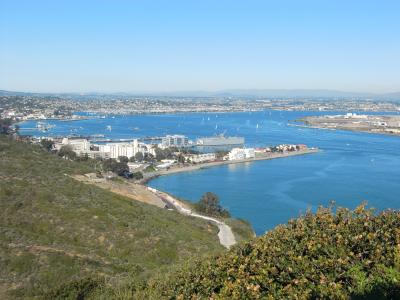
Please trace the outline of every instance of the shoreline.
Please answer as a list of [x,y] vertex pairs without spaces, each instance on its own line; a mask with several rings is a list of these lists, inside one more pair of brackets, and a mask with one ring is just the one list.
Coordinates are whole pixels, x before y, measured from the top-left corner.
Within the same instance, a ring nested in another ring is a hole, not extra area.
[[178,173],[195,171],[197,170],[215,167],[225,165],[246,163],[264,160],[269,160],[283,158],[287,157],[304,155],[321,152],[321,150],[317,148],[314,148],[305,150],[281,153],[274,153],[260,156],[253,158],[238,160],[216,161],[187,166],[180,166],[172,168],[168,170],[163,170],[147,173],[143,173],[144,177],[139,183],[147,186],[147,185],[151,180],[161,176],[165,176]]
[[191,207],[182,201],[167,192],[150,187],[147,183],[152,179],[162,176],[183,172],[187,172],[224,165],[233,164],[245,163],[263,160],[267,160],[317,153],[321,151],[317,148],[312,148],[305,150],[281,153],[271,153],[249,159],[226,161],[218,161],[188,166],[180,166],[167,170],[159,171],[145,174],[145,178],[135,183],[125,184],[120,184],[116,182],[111,182],[104,179],[95,179],[81,175],[70,176],[74,179],[84,183],[93,184],[99,187],[128,198],[161,208],[171,208],[181,214],[191,217],[202,219],[206,221],[214,223],[218,228],[218,238],[221,245],[228,249],[237,243],[235,235],[230,225],[226,224],[223,220],[194,212]]
[[319,126],[312,124],[289,124],[288,122],[288,126],[290,126],[302,128],[315,129],[324,130],[337,131],[352,132],[361,133],[372,134],[390,136],[395,136],[399,137],[400,133],[396,133],[381,131],[361,130],[362,129],[343,127],[329,127]]

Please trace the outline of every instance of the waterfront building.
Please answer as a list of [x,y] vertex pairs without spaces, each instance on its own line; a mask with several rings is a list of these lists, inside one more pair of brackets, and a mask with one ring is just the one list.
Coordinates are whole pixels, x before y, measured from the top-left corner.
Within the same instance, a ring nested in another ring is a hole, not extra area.
[[127,164],[130,172],[133,172],[138,170],[139,169],[144,167],[146,165],[141,163],[128,162]]
[[231,160],[239,160],[253,158],[255,157],[255,152],[254,148],[233,148],[228,154],[228,159]]
[[175,160],[167,159],[163,159],[165,160],[161,160],[162,164],[157,165],[157,168],[159,168],[163,169],[171,167],[172,165],[176,163],[176,161]]
[[202,154],[194,154],[184,155],[186,161],[193,163],[201,163],[209,161],[213,161],[217,158],[216,157],[215,153],[204,153]]
[[109,159],[110,157],[110,153],[108,152],[102,152],[98,150],[91,150],[87,151],[82,151],[78,154],[81,156],[86,156],[93,159]]
[[62,146],[68,146],[72,149],[71,150],[75,152],[80,156],[81,152],[85,152],[90,150],[90,143],[87,139],[77,138],[63,138],[61,142],[62,143],[57,143],[55,144],[55,148],[56,150],[60,150]]
[[116,159],[121,156],[125,156],[129,158],[135,156],[135,154],[139,152],[140,151],[139,144],[137,139],[136,139],[132,141],[134,142],[128,143],[109,143],[102,145],[103,144],[98,145],[99,149],[99,151],[105,153],[109,153],[109,157],[115,159]]
[[172,147],[176,147],[181,148],[179,147],[184,147],[188,146],[189,142],[188,138],[186,136],[182,135],[168,135],[164,137],[163,136],[161,143],[162,148]]

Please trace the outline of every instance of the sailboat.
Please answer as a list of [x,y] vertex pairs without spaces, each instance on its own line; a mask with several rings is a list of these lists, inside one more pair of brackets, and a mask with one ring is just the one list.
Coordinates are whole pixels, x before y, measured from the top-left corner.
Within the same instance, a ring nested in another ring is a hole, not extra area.
[[107,130],[111,131],[112,129],[111,125],[107,125],[106,130]]

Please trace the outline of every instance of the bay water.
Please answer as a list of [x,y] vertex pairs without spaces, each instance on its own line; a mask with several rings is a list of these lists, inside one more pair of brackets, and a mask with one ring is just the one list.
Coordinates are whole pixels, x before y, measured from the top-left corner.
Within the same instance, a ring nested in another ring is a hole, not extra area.
[[148,185],[191,201],[197,201],[206,192],[216,193],[220,198],[221,204],[229,210],[234,217],[246,219],[250,222],[258,235],[303,213],[308,209],[314,210],[320,205],[325,205],[334,200],[338,205],[353,208],[366,200],[369,206],[381,210],[391,208],[400,209],[400,137],[347,131],[316,129],[291,126],[292,121],[304,116],[327,114],[343,114],[338,112],[261,111],[257,112],[223,113],[201,113],[113,116],[75,121],[65,121],[49,120],[45,122],[56,126],[45,133],[26,128],[35,128],[37,121],[28,121],[21,124],[21,133],[39,136],[56,136],[74,134],[87,135],[102,134],[107,138],[117,139],[172,134],[183,134],[192,139],[220,134],[245,137],[246,146],[252,147],[287,143],[294,144],[304,144],[322,149],[319,153],[271,160],[221,166],[165,176],[154,179]]

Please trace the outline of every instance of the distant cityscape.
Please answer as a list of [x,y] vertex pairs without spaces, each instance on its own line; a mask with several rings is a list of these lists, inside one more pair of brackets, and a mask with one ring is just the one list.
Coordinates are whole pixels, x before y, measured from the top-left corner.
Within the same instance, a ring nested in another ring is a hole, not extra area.
[[[111,95],[85,96],[74,95],[50,96],[26,95],[6,95],[0,96],[0,118],[12,118],[14,121],[52,119],[77,120],[87,118],[94,118],[112,114],[116,115],[139,114],[183,113],[194,112],[231,112],[273,110],[300,111],[352,111],[375,112],[400,112],[400,103],[395,101],[352,97],[346,98],[277,98],[255,97],[178,97],[144,96],[140,97]],[[76,112],[87,112],[86,116],[76,115]]]

